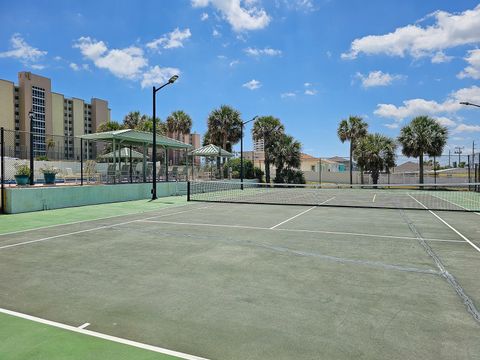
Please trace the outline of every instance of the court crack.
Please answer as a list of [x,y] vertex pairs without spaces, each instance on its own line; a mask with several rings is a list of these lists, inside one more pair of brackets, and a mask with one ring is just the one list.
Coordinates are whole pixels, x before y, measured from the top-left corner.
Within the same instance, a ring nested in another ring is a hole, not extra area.
[[457,280],[452,274],[448,272],[441,260],[422,236],[411,220],[408,216],[403,209],[399,209],[401,215],[403,219],[407,224],[409,228],[427,253],[433,260],[439,270],[438,274],[444,278],[453,288],[464,304],[468,313],[470,313],[474,320],[480,323],[480,312],[476,307],[472,299],[468,296],[463,288]]

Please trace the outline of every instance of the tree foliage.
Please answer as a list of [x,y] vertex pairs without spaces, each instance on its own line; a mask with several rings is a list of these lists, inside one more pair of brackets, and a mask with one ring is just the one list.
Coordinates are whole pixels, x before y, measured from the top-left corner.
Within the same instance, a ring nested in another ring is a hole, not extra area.
[[372,180],[374,184],[377,184],[380,172],[385,171],[389,171],[390,168],[395,166],[395,157],[396,159],[395,151],[397,146],[394,139],[385,136],[377,133],[373,134],[368,134],[362,138],[356,145],[354,152],[354,157],[360,167],[371,173]]
[[349,155],[350,167],[350,185],[353,181],[353,160],[353,153],[355,149],[357,143],[362,137],[366,136],[368,129],[368,124],[364,122],[362,118],[358,116],[351,116],[347,119],[341,120],[338,127],[337,134],[341,142],[349,141],[350,143]]
[[282,183],[287,182],[288,178],[287,173],[283,171],[284,169],[289,170],[300,167],[301,163],[301,143],[296,140],[291,136],[286,134],[280,134],[274,143],[273,150],[274,162],[276,169],[276,175],[274,181],[277,183]]
[[216,145],[227,151],[231,151],[231,147],[239,141],[241,136],[241,130],[242,122],[240,112],[231,107],[223,104],[219,109],[214,109],[209,115],[207,121],[207,132],[204,137],[204,142],[207,141],[212,144]]
[[448,139],[448,129],[440,124],[433,118],[426,116],[417,116],[410,123],[402,128],[398,137],[398,140],[402,146],[402,154],[409,157],[419,158],[420,172],[420,183],[424,182],[423,171],[424,166],[423,157],[425,154],[432,157],[441,155]]
[[257,141],[263,139],[264,143],[265,169],[265,174],[266,182],[269,183],[270,181],[270,165],[275,162],[275,143],[279,140],[280,136],[284,134],[284,127],[280,120],[272,116],[264,116],[258,118],[254,123],[252,130],[253,139]]

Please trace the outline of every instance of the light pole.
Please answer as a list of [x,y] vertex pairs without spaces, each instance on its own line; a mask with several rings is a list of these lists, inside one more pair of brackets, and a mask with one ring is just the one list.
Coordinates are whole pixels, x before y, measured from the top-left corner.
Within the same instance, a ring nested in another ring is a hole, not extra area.
[[[153,152],[152,157],[153,166],[152,177],[153,175],[152,184],[152,200],[157,200],[156,177],[156,164],[157,160],[156,153],[156,93],[161,89],[168,85],[172,84],[178,79],[178,75],[173,75],[168,81],[168,82],[161,86],[157,88],[153,85],[153,93],[152,91],[153,99],[153,145],[152,143],[153,148]],[[168,175],[168,164],[167,165],[167,177]],[[168,162],[168,158],[167,161]]]
[[33,122],[35,118],[35,115],[33,111],[29,111],[28,115],[30,122],[30,177],[29,179],[30,185],[34,185],[34,145],[33,126]]
[[244,125],[253,121],[257,119],[258,117],[259,116],[254,116],[252,119],[245,122],[242,122],[241,129],[241,147],[240,151],[241,163],[240,173],[241,181],[241,189],[243,190],[244,173],[243,158],[243,131]]
[[480,105],[474,104],[475,103],[465,102],[460,102],[461,105],[471,106],[478,107],[480,108]]

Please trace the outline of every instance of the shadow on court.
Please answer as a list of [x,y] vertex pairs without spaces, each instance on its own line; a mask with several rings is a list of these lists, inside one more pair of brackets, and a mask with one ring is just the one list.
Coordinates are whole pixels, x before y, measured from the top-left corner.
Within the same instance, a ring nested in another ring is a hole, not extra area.
[[213,359],[334,359],[357,358],[380,359],[475,359],[480,353],[480,321],[477,310],[480,306],[480,291],[478,287],[480,254],[465,238],[475,245],[480,243],[477,213],[437,213],[451,228],[428,211],[328,208],[291,206],[196,203],[188,206],[166,209],[153,213],[127,216],[0,236],[0,307],[76,326],[89,322],[92,330]]

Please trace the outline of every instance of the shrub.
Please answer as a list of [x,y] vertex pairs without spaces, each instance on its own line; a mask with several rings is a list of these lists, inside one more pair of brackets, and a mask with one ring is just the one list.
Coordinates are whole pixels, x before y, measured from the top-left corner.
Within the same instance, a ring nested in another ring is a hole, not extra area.
[[306,182],[303,171],[292,169],[283,169],[281,173],[276,177],[274,181],[277,183],[300,184],[305,184]]
[[14,166],[16,170],[15,176],[16,175],[25,176],[29,176],[30,174],[30,169],[28,165],[26,164],[15,164]]

